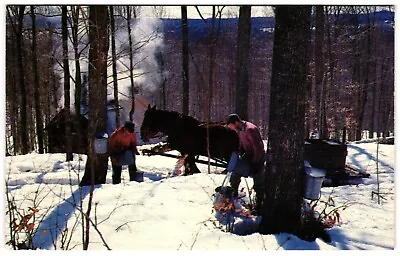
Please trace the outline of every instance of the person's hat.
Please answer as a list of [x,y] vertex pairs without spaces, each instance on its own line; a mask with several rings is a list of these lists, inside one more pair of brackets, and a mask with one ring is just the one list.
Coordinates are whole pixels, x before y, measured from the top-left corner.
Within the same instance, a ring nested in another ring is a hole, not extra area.
[[228,116],[227,123],[228,124],[235,123],[237,121],[241,121],[241,119],[238,114],[231,114]]
[[126,127],[127,129],[130,133],[133,133],[135,129],[135,125],[134,123],[130,121],[126,121],[124,125],[125,129]]

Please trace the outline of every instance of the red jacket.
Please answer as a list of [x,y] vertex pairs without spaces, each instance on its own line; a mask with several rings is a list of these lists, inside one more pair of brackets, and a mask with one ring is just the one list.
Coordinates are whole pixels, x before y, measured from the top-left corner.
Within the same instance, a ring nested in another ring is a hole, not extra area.
[[244,153],[249,156],[251,161],[255,164],[257,164],[263,161],[265,153],[263,141],[259,131],[257,127],[252,123],[243,120],[243,129],[238,131],[237,131],[240,141],[240,149],[241,153]]
[[108,141],[108,152],[111,157],[112,162],[115,162],[115,156],[120,154],[124,152],[122,151],[128,150],[132,150],[134,160],[137,152],[137,141],[135,133],[130,133],[125,127],[121,126],[121,127],[117,128],[111,135]]

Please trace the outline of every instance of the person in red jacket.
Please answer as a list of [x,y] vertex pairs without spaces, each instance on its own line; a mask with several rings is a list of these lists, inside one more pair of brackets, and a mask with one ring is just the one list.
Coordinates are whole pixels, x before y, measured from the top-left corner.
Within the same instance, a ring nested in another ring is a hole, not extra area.
[[264,166],[265,156],[264,144],[261,135],[257,126],[250,122],[242,120],[237,114],[230,114],[227,121],[227,126],[231,129],[236,131],[239,137],[240,145],[238,151],[232,153],[226,172],[231,172],[230,184],[234,191],[234,197],[238,197],[238,189],[241,181],[241,177],[245,177],[252,176],[254,183],[254,189],[256,193],[256,210],[259,210],[264,197],[264,193],[265,188],[264,184],[265,170]]
[[128,166],[130,181],[134,180],[137,171],[135,158],[137,153],[136,143],[137,144],[136,136],[134,131],[135,127],[134,123],[128,121],[122,126],[117,128],[111,135],[108,142],[108,152],[111,159],[112,165],[112,184],[119,184],[121,181],[121,175],[122,169],[121,158],[123,158],[126,150],[131,150],[132,154],[133,162],[130,164]]

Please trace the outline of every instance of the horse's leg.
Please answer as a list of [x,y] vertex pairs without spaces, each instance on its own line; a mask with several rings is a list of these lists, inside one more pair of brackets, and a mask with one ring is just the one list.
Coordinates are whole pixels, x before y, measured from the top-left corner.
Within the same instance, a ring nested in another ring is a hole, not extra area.
[[195,156],[191,154],[189,154],[185,159],[185,175],[190,175],[196,173],[201,173],[197,166],[196,167],[195,160]]
[[180,169],[184,164],[185,160],[187,156],[188,155],[181,155],[178,159],[176,163],[173,171],[172,174],[174,176],[178,174],[180,174]]

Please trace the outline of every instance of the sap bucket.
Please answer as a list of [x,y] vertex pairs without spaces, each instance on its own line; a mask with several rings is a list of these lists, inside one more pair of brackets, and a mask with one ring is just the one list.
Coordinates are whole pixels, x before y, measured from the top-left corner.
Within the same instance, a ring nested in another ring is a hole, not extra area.
[[96,134],[94,141],[94,147],[95,153],[102,154],[103,154],[107,152],[108,136],[105,132],[104,134]]
[[137,182],[143,182],[144,180],[143,176],[144,172],[140,171],[138,171],[135,173],[134,180]]
[[304,185],[303,197],[310,200],[317,200],[319,197],[320,192],[326,173],[327,172],[323,169],[312,168],[311,166],[305,166],[305,170]]

